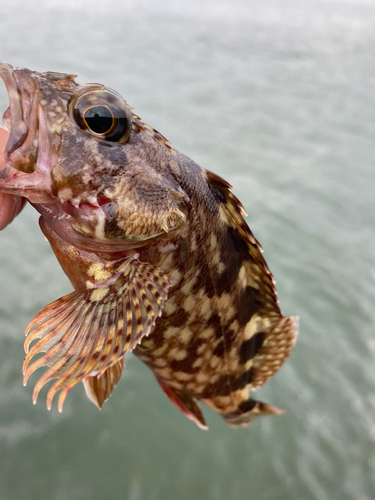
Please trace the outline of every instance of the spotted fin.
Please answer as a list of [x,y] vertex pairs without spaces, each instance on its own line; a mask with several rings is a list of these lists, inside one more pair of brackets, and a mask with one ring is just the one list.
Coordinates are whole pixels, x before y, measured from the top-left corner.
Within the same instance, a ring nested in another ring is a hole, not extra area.
[[223,179],[211,172],[205,171],[206,180],[216,198],[223,234],[229,234],[234,248],[238,249],[241,260],[238,276],[233,272],[239,295],[239,313],[237,317],[241,330],[240,344],[238,348],[238,366],[235,361],[233,368],[227,379],[223,378],[206,388],[206,396],[214,401],[216,394],[230,397],[230,408],[223,415],[227,422],[233,425],[247,425],[259,416],[283,412],[269,405],[249,399],[249,391],[257,389],[275,374],[290,354],[295,344],[298,328],[298,317],[285,317],[281,314],[274,284],[274,279],[262,255],[262,248],[253,235],[243,217],[247,215],[241,203],[230,190],[231,186]]
[[224,224],[232,229],[236,238],[239,240],[234,243],[241,249],[243,241],[246,246],[246,256],[243,264],[246,271],[246,285],[254,287],[259,291],[258,295],[261,300],[263,308],[274,312],[280,312],[275,286],[275,281],[262,254],[263,250],[261,246],[254,236],[243,217],[248,215],[241,203],[238,199],[230,190],[232,186],[215,173],[205,170],[205,175],[208,183],[220,203],[219,208],[220,217]]
[[83,380],[83,384],[85,388],[86,394],[91,401],[100,409],[105,401],[110,397],[122,374],[125,361],[124,357],[123,357],[113,365],[105,370],[104,372],[98,375],[86,377]]
[[255,314],[245,328],[244,335],[246,339],[242,344],[240,348],[240,359],[250,366],[246,366],[249,374],[250,387],[251,391],[257,389],[276,373],[284,362],[289,356],[294,346],[298,332],[298,318],[275,315],[274,317],[261,317]]
[[243,218],[247,214],[242,204],[235,195],[231,192],[232,186],[225,180],[216,174],[208,170],[204,170],[206,179],[217,198],[222,204],[224,213],[227,219],[227,223],[235,227],[239,230],[241,236],[251,244],[257,246],[261,251],[261,247],[253,235],[250,229]]
[[249,399],[242,404],[244,412],[240,413],[240,412],[231,414],[223,415],[224,419],[229,426],[236,427],[245,427],[251,424],[256,418],[263,416],[282,414],[285,411],[275,407],[259,401],[256,401],[252,399]]
[[[50,388],[47,395],[47,409],[51,408],[53,397],[60,390],[58,409],[62,411],[63,403],[68,392],[73,386],[87,377],[102,374],[115,363],[119,362],[125,352],[133,350],[140,341],[151,332],[157,317],[161,315],[170,285],[167,275],[160,269],[135,260],[129,260],[117,269],[118,273],[110,279],[91,289],[76,291],[59,299],[48,305],[31,321],[26,330],[27,337],[25,343],[26,356],[23,367],[25,386],[30,375],[39,368],[45,366],[50,367],[36,383],[33,394],[34,405],[41,389],[46,383],[54,379],[58,379]],[[108,393],[110,385],[103,389],[99,401]],[[46,353],[30,364],[31,358],[42,352]],[[40,339],[31,348],[29,344],[36,339]]]
[[257,389],[276,373],[289,355],[294,346],[296,338],[298,325],[298,318],[281,316],[269,317],[260,317],[255,315],[247,325],[244,334],[246,339],[239,348],[239,357],[240,363],[244,370],[240,375],[230,381],[233,391],[232,397],[237,400],[237,408],[228,413],[224,412],[222,416],[230,426],[246,426],[250,424],[257,418],[261,416],[284,413],[283,410],[253,399],[248,395],[249,391]]
[[195,399],[185,391],[174,388],[157,378],[158,383],[171,402],[189,419],[193,421],[198,427],[206,431],[208,428],[201,411]]

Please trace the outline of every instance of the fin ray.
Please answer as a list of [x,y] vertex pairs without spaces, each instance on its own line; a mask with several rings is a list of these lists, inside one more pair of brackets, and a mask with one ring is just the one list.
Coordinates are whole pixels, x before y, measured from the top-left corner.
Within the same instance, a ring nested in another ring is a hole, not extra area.
[[270,318],[263,318],[259,320],[254,335],[259,334],[264,334],[264,339],[260,348],[253,358],[252,364],[251,390],[256,390],[277,372],[281,366],[289,356],[295,344],[298,332],[298,317],[275,316]]
[[227,424],[232,427],[246,427],[252,423],[256,419],[261,416],[276,415],[284,414],[284,410],[278,408],[263,402],[249,399],[245,402],[251,406],[251,410],[241,413],[228,414],[224,414],[223,417]]
[[110,397],[122,374],[125,361],[124,356],[121,359],[102,373],[98,375],[85,377],[83,380],[83,384],[88,398],[100,409],[105,401]]
[[[124,353],[133,350],[145,335],[149,334],[162,310],[167,297],[170,284],[168,277],[161,269],[153,267],[148,264],[133,259],[118,267],[119,272],[95,288],[71,293],[46,306],[30,323],[26,330],[24,373],[25,385],[31,373],[44,366],[49,366],[48,370],[40,377],[34,388],[33,399],[35,403],[40,390],[49,380],[58,379],[50,388],[47,395],[47,408],[51,407],[52,401],[57,392],[61,390],[57,408],[62,411],[63,402],[70,389],[80,381],[86,380],[85,387],[99,404],[108,398],[118,380],[119,370]],[[42,352],[46,353],[35,361],[31,358]],[[97,377],[96,382],[88,382],[89,377]],[[36,339],[40,339],[30,348],[30,343]],[[106,372],[118,363],[117,369]]]
[[275,286],[275,281],[262,254],[263,250],[261,246],[254,236],[252,232],[243,217],[247,215],[242,204],[234,194],[230,191],[231,187],[225,180],[212,172],[205,170],[207,180],[211,188],[216,194],[221,203],[220,206],[220,212],[226,224],[233,229],[237,237],[246,243],[249,255],[251,258],[245,265],[248,277],[248,281],[250,285],[255,281],[262,292],[264,305],[267,309],[279,312],[278,301]]
[[156,378],[160,386],[163,391],[178,410],[179,410],[190,420],[194,422],[197,426],[203,430],[208,430],[208,427],[206,423],[202,413],[194,397],[190,395],[187,391],[174,388],[157,377]]

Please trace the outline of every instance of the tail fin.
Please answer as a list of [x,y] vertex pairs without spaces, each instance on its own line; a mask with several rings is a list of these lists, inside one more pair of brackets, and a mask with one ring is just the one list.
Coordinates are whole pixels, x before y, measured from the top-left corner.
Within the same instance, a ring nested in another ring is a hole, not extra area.
[[257,418],[261,416],[285,413],[280,409],[248,397],[248,391],[256,390],[275,374],[290,354],[294,346],[298,330],[298,317],[275,316],[265,317],[255,315],[245,328],[245,340],[240,349],[240,356],[246,366],[246,370],[242,376],[247,375],[245,390],[238,389],[237,393],[240,397],[237,409],[226,414],[224,412],[223,417],[230,426],[246,426],[250,424]]
[[227,424],[233,427],[245,427],[249,425],[257,418],[261,416],[271,415],[278,414],[283,414],[285,411],[262,402],[249,399],[245,403],[248,408],[252,407],[243,413],[223,415],[223,417]]

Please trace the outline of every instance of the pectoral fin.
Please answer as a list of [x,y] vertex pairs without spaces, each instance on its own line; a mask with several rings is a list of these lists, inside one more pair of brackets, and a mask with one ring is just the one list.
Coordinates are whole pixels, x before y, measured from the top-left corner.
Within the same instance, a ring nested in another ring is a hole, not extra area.
[[[170,285],[167,275],[160,269],[134,259],[125,262],[114,277],[82,292],[76,291],[59,299],[48,305],[31,321],[26,330],[27,337],[25,343],[26,356],[23,367],[25,385],[31,373],[43,366],[50,366],[34,387],[33,398],[34,405],[41,389],[49,380],[58,379],[50,388],[47,395],[47,408],[50,409],[54,395],[60,390],[58,409],[62,411],[63,403],[68,392],[74,385],[90,376],[105,375],[106,370],[123,358],[125,352],[133,350],[143,337],[149,335],[157,317],[161,315]],[[116,373],[107,373],[108,383],[103,385],[104,379],[99,383],[90,382],[91,392],[95,394],[99,405],[108,397],[117,381]],[[46,353],[30,364],[31,358],[42,352]],[[30,344],[35,339],[40,339],[29,349]]]

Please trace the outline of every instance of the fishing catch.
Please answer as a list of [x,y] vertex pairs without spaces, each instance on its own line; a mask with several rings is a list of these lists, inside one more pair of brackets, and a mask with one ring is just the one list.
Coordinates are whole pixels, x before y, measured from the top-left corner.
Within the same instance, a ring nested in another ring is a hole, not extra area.
[[59,412],[70,389],[79,382],[83,383],[88,397],[100,408],[121,378],[125,353],[131,351],[152,370],[160,386],[175,406],[200,427],[208,428],[197,401],[203,402],[221,415],[230,426],[246,426],[259,416],[282,413],[279,409],[254,399],[249,395],[275,374],[293,349],[297,332],[297,318],[283,316],[280,311],[272,276],[261,254],[261,248],[244,220],[245,210],[226,181],[172,148],[170,144],[158,131],[143,123],[118,93],[100,84],[79,85],[73,75],[52,72],[40,73],[0,63],[0,74],[6,86],[10,104],[3,116],[4,128],[1,133],[7,140],[0,165],[0,201],[3,205],[1,229],[21,210],[25,198],[40,214],[40,227],[74,288],[73,292],[51,303],[38,313],[26,328],[24,382],[39,368],[45,368],[33,391],[34,405],[42,387],[52,380],[47,396],[48,410],[57,392]]

